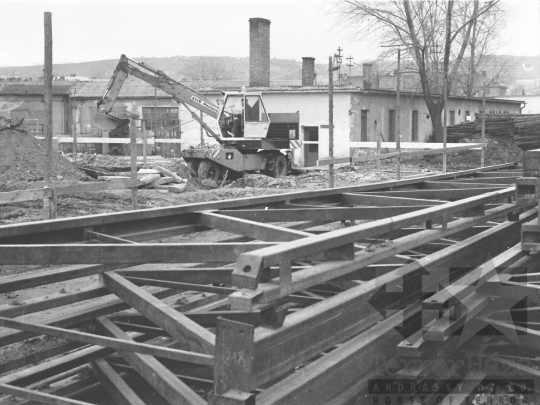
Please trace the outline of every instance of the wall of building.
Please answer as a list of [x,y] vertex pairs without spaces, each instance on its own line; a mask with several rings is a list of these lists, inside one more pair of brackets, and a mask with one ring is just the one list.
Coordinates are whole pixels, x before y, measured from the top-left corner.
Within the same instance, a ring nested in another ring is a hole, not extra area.
[[[0,95],[0,116],[7,118],[22,117],[27,120],[27,124],[32,131],[36,128],[40,133],[45,130],[46,119],[43,98],[42,96],[18,96]],[[53,135],[66,134],[66,105],[63,98],[55,96],[53,99]]]
[[[179,108],[179,116],[182,144],[182,149],[198,146],[201,142],[201,134],[200,125],[192,117],[189,111],[174,101],[165,99],[158,99],[157,102],[153,99],[134,99],[130,100],[116,100],[114,107],[114,111],[127,111],[137,115],[141,119],[143,107],[153,108],[156,104],[158,108],[163,107],[168,107]],[[108,137],[108,131],[99,131],[94,125],[94,118],[97,112],[96,99],[79,99],[73,104],[74,108],[73,118],[78,134]],[[214,139],[207,136],[205,131],[203,134],[203,141],[212,145],[216,143]],[[163,144],[159,147],[166,148],[173,148],[172,144]],[[207,115],[203,120],[210,125],[212,121]],[[103,153],[108,153],[108,149],[105,143]],[[147,136],[154,136],[153,131],[148,131]],[[207,97],[214,102],[217,101],[211,97]]]

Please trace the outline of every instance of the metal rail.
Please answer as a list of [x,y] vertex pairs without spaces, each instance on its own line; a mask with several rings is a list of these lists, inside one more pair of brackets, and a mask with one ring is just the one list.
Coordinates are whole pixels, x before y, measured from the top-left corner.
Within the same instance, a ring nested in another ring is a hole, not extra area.
[[[531,204],[516,204],[513,183],[522,174],[517,166],[510,164],[454,173],[358,186],[81,217],[0,227],[0,264],[70,265],[61,268],[0,278],[0,294],[100,274],[100,284],[74,292],[34,298],[15,306],[0,306],[0,346],[9,346],[41,333],[71,341],[42,352],[0,364],[0,392],[43,403],[82,403],[86,397],[79,391],[93,386],[107,390],[117,403],[137,404],[148,403],[145,393],[124,383],[119,373],[133,373],[146,380],[169,404],[344,404],[366,390],[368,379],[377,377],[376,368],[368,365],[381,356],[423,352],[426,340],[449,333],[434,323],[427,335],[418,335],[418,326],[407,323],[435,306],[426,298],[442,295],[441,289],[453,283],[456,277],[476,274],[474,268],[519,242],[521,225],[534,219],[537,212]],[[76,381],[35,391],[45,382],[83,369],[94,372]],[[468,290],[464,294],[469,311],[450,305],[456,320],[482,307],[482,299],[472,300]],[[224,232],[215,242],[196,243],[197,232],[214,229]],[[418,336],[410,347],[401,343],[405,337]],[[451,297],[436,311],[447,312]],[[39,313],[56,308],[65,311],[55,314]],[[65,307],[85,302],[66,314]],[[137,313],[117,314],[132,307]],[[157,335],[166,344],[155,345]],[[59,358],[53,357],[65,351],[71,354]],[[147,243],[161,238],[168,243]],[[522,250],[513,249],[518,261]],[[159,363],[153,356],[166,357]]]

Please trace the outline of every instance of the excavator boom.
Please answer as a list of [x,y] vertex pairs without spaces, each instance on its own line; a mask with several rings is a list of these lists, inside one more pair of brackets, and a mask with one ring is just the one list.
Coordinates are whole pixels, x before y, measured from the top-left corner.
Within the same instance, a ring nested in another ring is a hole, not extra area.
[[[142,80],[172,96],[174,100],[184,105],[193,107],[216,120],[219,112],[219,108],[196,91],[178,82],[166,75],[161,71],[152,67],[145,63],[135,61],[122,54],[120,60],[109,83],[107,91],[102,99],[97,103],[98,107],[98,113],[94,121],[96,126],[100,129],[110,131],[128,122],[130,118],[120,116],[112,111],[113,105],[119,94],[123,84],[130,74]],[[221,139],[201,118],[192,113],[193,118],[197,120],[205,129],[209,135],[213,137],[221,143]]]

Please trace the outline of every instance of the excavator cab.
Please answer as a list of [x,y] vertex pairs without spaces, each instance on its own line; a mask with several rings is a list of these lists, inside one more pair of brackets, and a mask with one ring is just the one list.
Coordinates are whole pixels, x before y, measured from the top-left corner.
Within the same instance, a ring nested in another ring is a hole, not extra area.
[[262,98],[260,93],[226,93],[224,98],[223,103],[218,119],[219,124],[223,136],[237,138],[241,137],[250,138],[266,138],[270,122],[269,118],[263,103]]

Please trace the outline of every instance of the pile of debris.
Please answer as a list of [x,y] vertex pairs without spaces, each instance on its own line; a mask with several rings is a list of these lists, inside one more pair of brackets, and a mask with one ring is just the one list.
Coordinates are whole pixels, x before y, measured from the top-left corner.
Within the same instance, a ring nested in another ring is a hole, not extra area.
[[[188,188],[188,177],[181,177],[178,173],[156,165],[155,168],[150,169],[142,168],[137,171],[137,178],[141,184],[138,188],[149,189],[159,189],[174,193],[180,193],[184,191]],[[108,175],[98,176],[97,180],[105,181],[129,179],[131,175],[122,173],[122,175]]]
[[[42,181],[44,178],[46,158],[46,148],[44,144],[29,133],[23,130],[10,128],[0,131],[0,184],[29,181]],[[85,174],[77,169],[71,162],[59,153],[53,150],[52,157],[52,173],[53,179],[76,180],[81,180],[86,179]]]
[[514,140],[517,146],[525,150],[535,149],[540,148],[540,115],[530,115],[514,117]]

